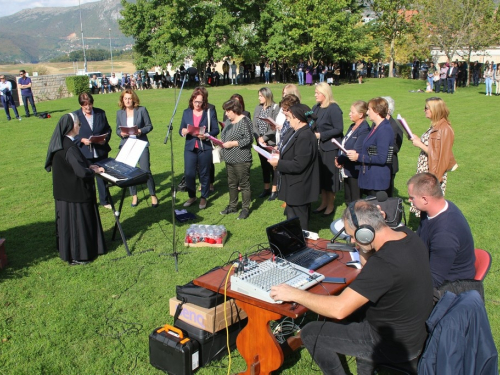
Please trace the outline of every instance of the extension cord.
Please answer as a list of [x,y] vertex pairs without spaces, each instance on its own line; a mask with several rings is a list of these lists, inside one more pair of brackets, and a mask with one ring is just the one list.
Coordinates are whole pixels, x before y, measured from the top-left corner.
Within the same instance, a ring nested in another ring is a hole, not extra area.
[[313,240],[318,240],[319,238],[319,237],[318,233],[303,230],[304,237]]

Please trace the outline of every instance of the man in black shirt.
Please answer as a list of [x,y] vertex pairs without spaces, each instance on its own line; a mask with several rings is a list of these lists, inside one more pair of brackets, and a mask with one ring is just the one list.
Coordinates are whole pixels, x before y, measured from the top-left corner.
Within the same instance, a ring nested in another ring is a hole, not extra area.
[[[358,201],[350,204],[343,215],[345,230],[357,244],[363,267],[356,279],[339,295],[320,295],[297,289],[284,284],[272,287],[270,294],[274,300],[294,301],[317,313],[326,317],[344,320],[339,322],[335,321],[313,322],[306,325],[301,332],[302,341],[324,374],[345,374],[338,353],[357,357],[357,374],[371,374],[378,364],[390,364],[416,372],[416,365],[427,336],[425,322],[433,307],[431,277],[427,249],[417,235],[407,228],[393,230],[387,226],[381,213],[375,205],[365,201]],[[356,311],[356,320],[351,316]]]

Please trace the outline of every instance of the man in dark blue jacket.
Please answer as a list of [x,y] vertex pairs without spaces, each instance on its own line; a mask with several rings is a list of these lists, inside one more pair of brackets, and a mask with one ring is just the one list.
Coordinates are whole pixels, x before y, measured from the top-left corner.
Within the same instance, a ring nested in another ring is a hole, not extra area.
[[445,200],[438,180],[432,173],[421,173],[413,176],[407,183],[409,199],[413,202],[414,206],[422,212],[420,224],[417,233],[429,249],[430,265],[434,287],[438,288],[446,281],[452,282],[458,280],[474,279],[475,273],[475,262],[474,243],[471,230],[466,219],[456,205],[449,201]]

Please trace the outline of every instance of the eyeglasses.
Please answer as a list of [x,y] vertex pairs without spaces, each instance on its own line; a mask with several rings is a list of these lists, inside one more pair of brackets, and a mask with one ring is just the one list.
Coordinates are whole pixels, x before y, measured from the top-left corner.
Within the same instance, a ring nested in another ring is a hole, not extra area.
[[0,79],[5,79],[5,77],[0,77]]
[[193,103],[198,105],[202,105],[204,103],[201,101],[194,101]]
[[21,76],[25,74],[26,73],[19,73],[20,76],[21,74]]

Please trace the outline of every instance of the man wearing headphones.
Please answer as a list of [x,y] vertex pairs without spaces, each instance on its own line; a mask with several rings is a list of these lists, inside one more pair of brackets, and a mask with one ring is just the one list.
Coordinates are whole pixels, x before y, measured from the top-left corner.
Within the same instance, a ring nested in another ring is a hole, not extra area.
[[425,322],[433,308],[432,283],[427,248],[417,235],[405,227],[395,230],[387,226],[378,207],[366,201],[356,201],[349,205],[342,217],[346,232],[357,245],[363,267],[356,279],[339,295],[322,295],[300,290],[284,284],[272,287],[270,294],[274,300],[293,301],[323,316],[344,321],[320,321],[308,323],[301,332],[302,341],[324,374],[345,374],[338,354],[353,356],[357,358],[357,371],[359,375],[372,373],[379,364],[390,364],[416,373],[417,362],[427,336]]

